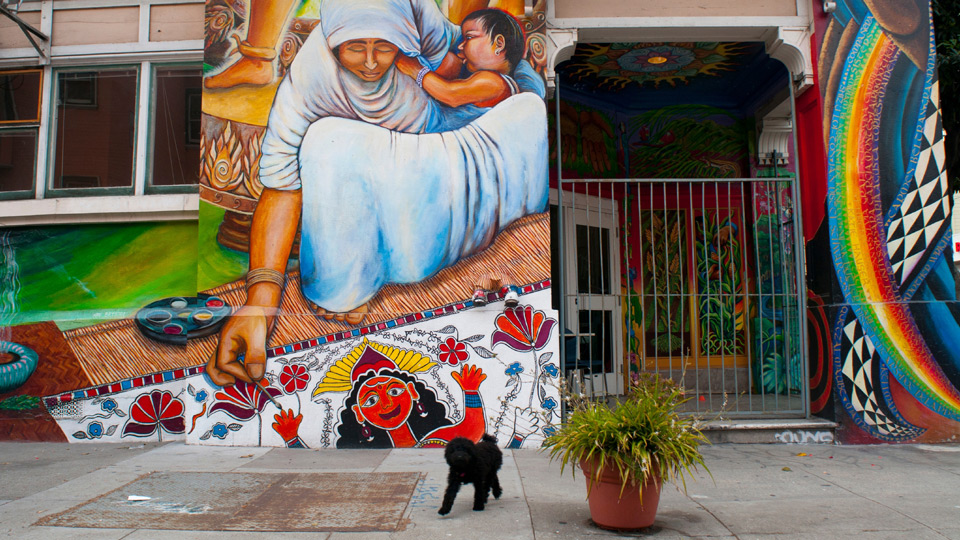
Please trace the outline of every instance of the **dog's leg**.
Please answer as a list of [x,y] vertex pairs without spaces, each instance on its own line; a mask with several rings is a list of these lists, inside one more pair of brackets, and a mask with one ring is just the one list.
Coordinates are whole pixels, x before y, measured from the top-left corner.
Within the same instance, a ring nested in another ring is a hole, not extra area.
[[499,499],[502,494],[502,490],[498,478],[496,471],[492,472],[492,478],[490,482],[489,482],[492,488],[492,493],[495,499]]
[[474,483],[475,489],[473,511],[483,511],[488,497],[490,487],[485,478],[480,478]]
[[452,507],[452,505],[460,487],[460,482],[454,479],[452,476],[448,479],[448,483],[441,506],[438,512],[441,515],[445,515],[449,513]]

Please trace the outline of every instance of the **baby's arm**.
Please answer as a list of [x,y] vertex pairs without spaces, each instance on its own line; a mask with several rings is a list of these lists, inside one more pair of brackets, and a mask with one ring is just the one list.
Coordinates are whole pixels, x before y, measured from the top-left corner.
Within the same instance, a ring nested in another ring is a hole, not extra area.
[[[478,71],[466,79],[458,79],[448,80],[442,77],[435,72],[430,71],[425,73],[420,81],[422,87],[430,96],[444,104],[453,107],[469,104],[484,104],[481,106],[492,106],[510,96],[510,88],[501,75],[491,71]],[[404,56],[398,56],[396,63],[399,70],[406,75],[416,79],[419,75],[422,67],[417,60]]]

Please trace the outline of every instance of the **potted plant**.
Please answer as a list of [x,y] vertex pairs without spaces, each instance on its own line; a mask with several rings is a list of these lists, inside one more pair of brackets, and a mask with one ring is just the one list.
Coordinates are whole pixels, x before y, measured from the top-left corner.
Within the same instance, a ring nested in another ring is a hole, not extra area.
[[642,529],[654,523],[662,483],[680,481],[685,491],[685,478],[700,466],[709,473],[698,446],[706,440],[693,417],[680,417],[677,408],[687,400],[678,384],[654,374],[642,374],[633,378],[626,399],[613,406],[591,401],[575,395],[568,397],[568,417],[545,439],[551,458],[561,460],[561,473],[568,464],[573,468],[579,464],[586,478],[591,518],[599,527],[618,530]]

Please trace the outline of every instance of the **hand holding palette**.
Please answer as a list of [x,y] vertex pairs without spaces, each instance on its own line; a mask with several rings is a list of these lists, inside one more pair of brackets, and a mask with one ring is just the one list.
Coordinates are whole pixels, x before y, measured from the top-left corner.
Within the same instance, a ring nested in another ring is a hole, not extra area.
[[135,316],[135,321],[142,334],[152,339],[166,343],[184,345],[188,339],[203,337],[216,333],[231,313],[231,307],[222,299],[216,296],[200,295],[196,297],[171,297],[153,302],[139,310]]

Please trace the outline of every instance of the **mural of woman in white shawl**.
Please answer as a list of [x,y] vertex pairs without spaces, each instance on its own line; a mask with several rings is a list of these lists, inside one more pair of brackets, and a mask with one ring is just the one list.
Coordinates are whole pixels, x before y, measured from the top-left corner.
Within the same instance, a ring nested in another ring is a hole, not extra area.
[[208,374],[217,385],[260,378],[264,371],[266,338],[282,294],[283,272],[302,216],[300,259],[301,287],[304,297],[325,312],[346,313],[347,323],[362,321],[365,305],[386,283],[416,283],[488,246],[499,231],[524,215],[544,211],[547,199],[546,117],[542,82],[526,64],[515,78],[525,91],[488,110],[475,107],[448,108],[431,99],[413,79],[403,75],[393,66],[397,53],[416,58],[426,67],[440,71],[447,69],[460,31],[442,15],[434,0],[323,0],[319,25],[305,42],[277,91],[262,145],[260,179],[265,188],[254,214],[251,232],[247,301],[223,327],[216,357],[208,363]]

